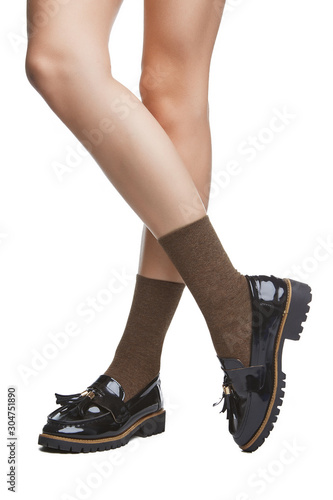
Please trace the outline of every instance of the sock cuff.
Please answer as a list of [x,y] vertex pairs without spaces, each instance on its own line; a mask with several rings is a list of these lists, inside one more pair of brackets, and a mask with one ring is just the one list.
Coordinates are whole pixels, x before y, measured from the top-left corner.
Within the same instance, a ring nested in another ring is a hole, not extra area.
[[145,286],[157,289],[161,289],[164,288],[170,290],[175,289],[173,290],[181,292],[185,288],[185,284],[180,282],[176,282],[164,280],[159,279],[151,278],[141,275],[138,273],[136,276],[136,284],[139,286]]
[[167,243],[175,237],[176,237],[176,239],[179,234],[187,233],[185,232],[190,231],[194,228],[199,231],[202,227],[204,228],[211,224],[210,221],[209,216],[206,214],[205,216],[191,223],[176,229],[166,234],[159,238],[158,237],[158,241],[162,246],[166,243]]

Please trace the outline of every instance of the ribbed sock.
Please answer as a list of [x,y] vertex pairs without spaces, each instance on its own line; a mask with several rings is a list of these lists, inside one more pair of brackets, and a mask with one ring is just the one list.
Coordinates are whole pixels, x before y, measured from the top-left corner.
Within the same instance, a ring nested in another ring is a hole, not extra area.
[[113,360],[105,374],[111,376],[121,384],[125,392],[125,401],[134,396],[158,375],[160,368],[160,360],[164,339],[179,302],[185,286],[183,283],[179,283],[148,278],[137,274],[133,299],[129,315],[123,335],[118,346]]
[[169,233],[157,239],[171,259],[196,301],[204,316],[209,329],[216,352],[219,357],[226,357],[237,358],[247,367],[250,363],[252,323],[252,311],[249,288],[246,278],[235,269],[224,250],[214,229],[210,222],[208,215],[190,224]]

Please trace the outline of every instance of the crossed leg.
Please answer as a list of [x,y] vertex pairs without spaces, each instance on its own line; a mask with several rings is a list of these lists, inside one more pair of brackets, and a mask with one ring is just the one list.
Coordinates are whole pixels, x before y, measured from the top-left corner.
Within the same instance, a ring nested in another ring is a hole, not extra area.
[[[145,16],[144,45],[140,86],[142,101],[162,126],[171,139],[191,176],[207,210],[211,175],[211,143],[208,106],[208,92],[210,61],[220,23],[225,0],[209,3],[205,0],[145,0]],[[182,278],[162,248],[145,225],[143,231],[139,270],[140,274],[151,278],[183,282]]]
[[[211,164],[211,150],[208,117],[208,80],[210,59],[220,21],[222,10],[216,8],[216,2],[208,3],[204,0],[145,0],[145,34],[140,87],[143,103],[112,76],[108,47],[109,34],[121,4],[120,0],[53,0],[53,12],[46,17],[50,3],[46,0],[28,0],[29,42],[27,56],[27,76],[54,111],[90,152],[112,183],[145,224],[139,273],[143,277],[171,282],[182,282],[181,277],[156,239],[173,230],[205,217],[208,202]],[[181,288],[169,285],[167,291],[156,290],[158,284],[144,282],[137,294],[141,298],[143,286],[148,297],[159,295],[159,303],[143,314],[142,329],[138,325],[138,310],[142,311],[141,303],[130,315],[129,325],[116,352],[116,362],[112,363],[107,373],[126,385],[127,395],[134,393],[157,373],[160,353],[165,333],[180,296]],[[142,335],[151,330],[154,336],[144,343]],[[148,313],[152,314],[151,329],[147,329]],[[154,338],[154,351],[149,357],[148,346],[152,347]],[[171,307],[165,307],[168,300]]]
[[[194,182],[206,209],[208,205],[211,173],[211,144],[208,109],[208,87],[210,60],[222,13],[224,2],[219,2],[219,10],[208,8],[206,0],[145,0],[145,20],[144,43],[140,89],[143,103],[163,127],[175,146]],[[144,224],[138,275],[131,309],[124,333],[118,347],[114,358],[106,373],[122,382],[130,396],[134,394],[158,374],[160,367],[160,359],[164,338],[182,293],[182,278],[162,247]]]
[[43,0],[28,0],[28,13],[29,39],[26,64],[28,78],[59,117],[90,152],[115,187],[151,231],[156,238],[205,216],[206,212],[200,196],[189,172],[167,133],[150,112],[134,95],[112,76],[108,47],[108,41],[111,28],[121,4],[120,0],[54,0],[55,9],[53,14],[44,15],[48,8]]
[[[280,367],[284,339],[298,340],[311,298],[309,286],[301,283],[265,276],[242,276],[232,265],[206,215],[210,166],[210,153],[207,96],[209,60],[223,5],[222,0],[146,0],[146,29],[141,86],[143,103],[112,77],[108,48],[109,33],[122,0],[28,0],[29,46],[27,56],[27,73],[30,80],[55,112],[91,153],[112,183],[141,219],[167,253],[179,272],[179,277],[166,259],[161,272],[156,258],[148,258],[154,247],[148,243],[149,233],[144,233],[141,271],[148,274],[184,280],[205,317],[216,351],[226,376],[225,405],[235,441],[243,450],[254,451],[263,443],[278,415],[284,378]],[[146,372],[149,383],[145,388],[143,377],[137,387],[125,388],[128,405],[123,404],[124,393],[114,380],[99,377],[92,390],[80,395],[58,396],[65,405],[61,411],[51,414],[40,438],[40,444],[72,451],[91,451],[124,445],[135,433],[145,436],[164,431],[165,418],[158,377],[154,379]],[[132,334],[133,358],[128,358],[129,378],[137,382],[132,363],[142,355],[142,365],[137,365],[139,372],[150,364],[145,355],[148,348],[156,344],[155,367],[163,340],[163,329],[158,340],[152,323],[151,335],[143,345],[139,336]],[[183,284],[141,276],[147,292],[143,307],[138,308],[144,318],[152,312],[149,301],[153,297],[158,314],[164,307],[163,294],[152,293],[147,281],[165,283],[176,287],[172,302],[173,310],[182,289]],[[151,89],[146,74],[160,62],[164,77]],[[172,315],[171,308],[163,319],[166,327]],[[137,332],[137,323],[132,325],[131,332]]]

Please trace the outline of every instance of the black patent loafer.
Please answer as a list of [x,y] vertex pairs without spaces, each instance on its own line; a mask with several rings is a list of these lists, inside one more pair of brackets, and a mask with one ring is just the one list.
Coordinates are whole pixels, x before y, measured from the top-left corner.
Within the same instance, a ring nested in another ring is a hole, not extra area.
[[219,358],[223,370],[225,374],[221,401],[224,403],[222,411],[227,411],[227,417],[229,421],[229,430],[235,441],[243,451],[252,452],[259,448],[270,433],[278,416],[284,395],[285,375],[281,370],[282,352],[285,339],[298,340],[303,329],[302,324],[305,321],[311,299],[311,290],[308,285],[289,279],[280,279],[273,276],[246,276],[249,285],[252,304],[252,332],[251,363],[250,367],[245,367],[238,359],[226,358]]
[[147,437],[164,432],[165,428],[165,412],[163,408],[163,400],[160,383],[158,376],[140,392],[128,401],[124,403],[125,393],[119,382],[108,376],[102,375],[82,393],[65,396],[56,394],[56,402],[62,406],[50,414],[37,443],[45,447],[72,452],[88,452],[101,451],[126,445],[133,436]]

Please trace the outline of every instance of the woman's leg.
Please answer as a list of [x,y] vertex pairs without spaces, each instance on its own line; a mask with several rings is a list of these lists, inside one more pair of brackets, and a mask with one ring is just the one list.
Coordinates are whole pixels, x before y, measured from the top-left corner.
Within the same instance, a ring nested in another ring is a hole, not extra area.
[[[191,177],[170,138],[146,107],[129,91],[112,77],[108,49],[109,33],[121,4],[121,0],[72,0],[58,4],[57,12],[45,20],[44,0],[29,0],[28,9],[29,42],[27,57],[27,73],[31,81],[56,113],[89,150],[114,185],[154,235],[159,238],[175,230],[202,219],[206,214],[201,198]],[[223,305],[235,303],[235,297],[248,307],[248,301],[245,279],[240,278],[217,240],[216,244],[222,251],[213,255],[213,268],[217,260],[222,275],[214,296],[215,307],[210,308],[204,313],[211,330],[215,332],[213,338],[218,353],[228,350],[230,343],[225,341],[223,322],[227,329],[234,318]],[[201,271],[194,258],[200,256],[200,248],[192,258],[193,275],[201,274],[201,288],[209,298],[213,285],[205,285]],[[191,27],[196,7],[202,16],[206,9],[200,0],[195,0],[191,9],[182,13],[188,16],[188,23]],[[250,331],[239,324],[236,329],[234,323],[232,330],[242,338]],[[179,84],[179,96],[186,96],[192,81],[183,87]],[[181,55],[186,53],[179,37],[179,51]],[[217,238],[216,234],[202,235],[203,239]],[[244,359],[248,360],[249,342],[247,342]],[[215,4],[209,4],[209,8],[216,14]],[[189,288],[196,298],[199,291]],[[236,315],[237,323],[242,318],[238,311]],[[185,240],[182,247],[187,251],[187,245]],[[179,273],[184,278],[182,271],[177,267]],[[211,270],[213,280],[216,273]]]
[[[222,13],[222,8],[218,11],[207,7],[207,0],[145,0],[145,19],[144,42],[140,88],[143,102],[168,134],[192,177],[206,208],[208,204],[211,172],[211,143],[208,112],[208,84],[210,60]],[[111,365],[105,373],[119,381],[126,390],[126,397],[131,397],[151,381],[160,371],[160,359],[165,335],[179,302],[183,289],[182,278],[165,252],[151,232],[144,225],[139,268],[132,305],[124,332]]]
[[[208,107],[208,85],[211,56],[218,31],[223,10],[224,0],[220,2],[219,8],[213,8],[204,0],[145,0],[145,14],[144,45],[140,86],[142,101],[168,134],[192,177],[207,210],[211,176],[211,142]],[[143,229],[139,273],[150,278],[182,282],[182,278],[164,251],[145,225]]]
[[[142,103],[129,91],[112,77],[108,49],[109,33],[121,3],[120,0],[74,0],[59,3],[55,13],[45,21],[44,0],[29,0],[28,9],[29,42],[27,56],[27,73],[31,81],[56,113],[89,150],[114,185],[154,235],[159,239],[167,234],[201,220],[206,216],[205,208],[191,176],[166,132]],[[212,228],[199,224],[201,241],[212,243],[203,256],[201,248],[197,248],[191,259],[192,273],[185,283],[189,286],[190,278],[200,276],[195,287],[189,287],[195,298],[203,292],[207,309],[198,301],[208,323],[217,352],[230,352],[231,343],[226,341],[224,331],[229,330],[234,339],[247,337],[251,327],[243,328],[248,322],[249,297],[245,279],[233,268]],[[187,15],[190,27],[196,7],[202,15],[206,9],[200,0],[195,0],[191,10],[186,10],[182,15]],[[237,303],[245,304],[246,313],[243,321],[240,311],[231,315],[230,309]],[[178,236],[185,254],[189,251],[187,241]],[[249,361],[249,339],[245,344],[244,360]],[[179,94],[186,96],[189,83],[185,88],[179,87]],[[215,4],[209,4],[209,9],[216,13]],[[180,55],[185,52],[179,38]],[[185,281],[184,274],[177,264],[177,270]],[[203,263],[208,265],[209,271],[201,269]]]
[[[227,376],[225,391],[228,414],[234,428],[243,434],[234,437],[238,445],[250,452],[260,446],[269,433],[278,412],[279,394],[283,377],[279,363],[285,338],[298,339],[311,297],[307,285],[262,276],[246,277],[238,273],[229,260],[209,220],[197,188],[171,140],[146,107],[124,87],[112,78],[107,47],[109,32],[120,5],[120,0],[53,0],[52,4],[42,0],[28,0],[28,10],[30,35],[27,59],[27,72],[30,79],[52,108],[89,150],[114,185],[158,240],[172,261],[197,302],[207,322],[216,351]],[[164,413],[157,380],[131,404],[123,405],[123,391],[116,382],[102,377],[97,380],[92,389],[79,395],[58,396],[58,401],[67,403],[62,411],[51,415],[44,430],[39,443],[73,451],[89,451],[123,445],[137,432],[145,436],[164,431]],[[99,424],[102,419],[112,428],[118,424],[117,435],[105,441],[105,426]],[[191,24],[192,14],[201,4],[200,0],[194,0],[190,10],[184,12]],[[252,306],[257,315],[252,329]],[[208,8],[215,9],[216,2],[207,2]],[[132,418],[136,421],[126,432]],[[259,397],[251,396],[259,390]],[[82,427],[76,419],[83,419]],[[96,412],[103,418],[96,418]],[[102,434],[103,440],[96,440]]]
[[109,32],[121,4],[121,0],[87,0],[53,1],[57,6],[55,15],[46,15],[48,8],[44,0],[28,0],[28,13],[29,41],[27,56],[27,75],[32,83],[59,117],[88,149],[116,188],[156,237],[204,216],[206,212],[192,178],[167,134],[148,110],[130,91],[112,77],[108,49]]

